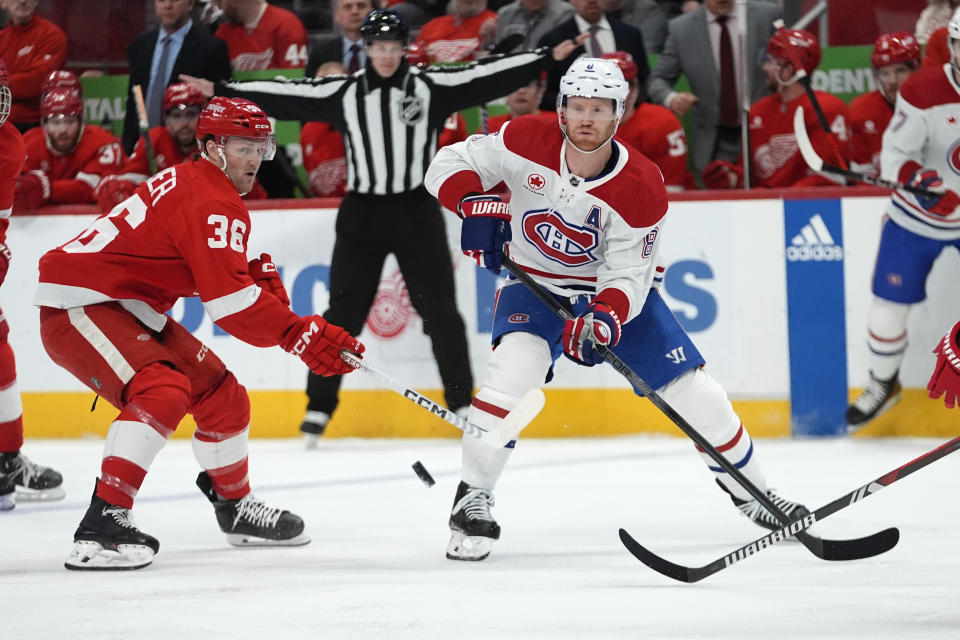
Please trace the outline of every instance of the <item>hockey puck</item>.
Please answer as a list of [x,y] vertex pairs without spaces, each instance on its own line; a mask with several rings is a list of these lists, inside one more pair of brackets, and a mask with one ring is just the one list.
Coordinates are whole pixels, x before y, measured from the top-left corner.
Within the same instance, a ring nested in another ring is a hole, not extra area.
[[435,483],[434,479],[420,461],[416,461],[412,466],[412,468],[418,477],[424,484],[428,488],[432,487]]

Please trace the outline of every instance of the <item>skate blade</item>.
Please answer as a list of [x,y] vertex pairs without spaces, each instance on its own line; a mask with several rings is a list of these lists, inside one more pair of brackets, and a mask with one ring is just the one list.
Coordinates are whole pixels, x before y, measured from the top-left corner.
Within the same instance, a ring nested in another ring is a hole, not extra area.
[[276,540],[263,538],[251,535],[241,534],[233,534],[227,533],[226,537],[229,544],[239,547],[264,547],[287,546],[302,546],[310,543],[311,539],[308,534],[302,533],[296,537],[282,540]]
[[893,406],[899,402],[902,394],[902,390],[896,393],[888,399],[872,417],[857,425],[847,425],[847,430],[849,436],[863,429],[875,420],[890,410]]
[[102,545],[94,541],[81,541],[75,542],[70,554],[64,564],[65,568],[72,570],[90,570],[101,571],[134,570],[150,565],[155,554],[151,548],[144,545],[126,544],[117,545],[117,550],[105,549]]
[[451,531],[451,537],[447,547],[446,556],[447,559],[463,561],[481,561],[487,558],[491,553],[493,544],[495,540],[491,538],[478,536],[469,536],[459,531]]
[[17,484],[15,491],[17,500],[24,502],[41,502],[62,500],[65,496],[65,489],[61,486],[40,490],[30,489]]
[[304,441],[305,449],[309,451],[319,449],[320,436],[318,434],[302,433]]
[[16,507],[15,493],[3,494],[5,495],[0,496],[0,511],[7,511],[12,510]]

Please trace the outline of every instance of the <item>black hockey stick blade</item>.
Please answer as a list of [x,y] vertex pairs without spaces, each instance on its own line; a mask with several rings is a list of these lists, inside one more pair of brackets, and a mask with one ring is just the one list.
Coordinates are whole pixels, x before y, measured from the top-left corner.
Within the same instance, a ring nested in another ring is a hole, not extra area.
[[797,107],[794,116],[794,131],[798,146],[802,156],[810,169],[816,172],[831,174],[846,177],[867,184],[883,187],[894,190],[902,190],[930,198],[934,198],[943,195],[943,191],[932,190],[883,179],[825,163],[815,150],[811,142],[807,131],[802,107]]
[[[610,365],[621,374],[685,434],[690,438],[755,499],[781,522],[788,522],[787,517],[768,497],[736,468],[669,404],[609,348],[599,344],[597,350]],[[823,560],[851,560],[869,557],[887,550],[876,551],[875,538],[885,532],[879,532],[865,538],[846,540],[824,540],[806,531],[797,531],[796,538],[812,553]],[[572,319],[573,314],[506,255],[501,263],[513,276],[519,280],[554,313],[565,320]]]
[[[700,567],[688,567],[671,562],[652,552],[638,542],[624,529],[619,530],[620,539],[629,552],[650,568],[663,575],[682,582],[690,583],[699,581],[731,566],[746,558],[802,532],[814,524],[843,509],[872,495],[882,489],[957,450],[960,446],[959,436],[864,485],[815,510],[810,514]],[[871,552],[859,557],[868,557],[881,554],[893,548],[899,542],[899,529],[889,528],[870,536],[856,540],[834,541],[824,540],[825,551],[842,541],[841,549],[833,549],[834,553],[853,543],[859,545],[862,552]],[[857,559],[848,557],[835,559]]]

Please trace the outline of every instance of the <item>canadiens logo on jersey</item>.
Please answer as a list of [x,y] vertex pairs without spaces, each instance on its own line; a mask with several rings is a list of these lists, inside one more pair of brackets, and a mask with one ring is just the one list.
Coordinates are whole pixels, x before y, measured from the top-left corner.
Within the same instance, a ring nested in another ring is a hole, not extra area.
[[529,211],[524,214],[522,220],[522,229],[524,238],[537,248],[540,253],[551,260],[570,267],[580,266],[597,261],[592,252],[598,246],[599,228],[599,207],[593,207],[583,226],[574,225],[568,222],[556,211],[549,209]]
[[399,102],[400,111],[399,115],[401,120],[407,125],[412,125],[419,121],[423,116],[424,111],[423,106],[423,101],[419,98],[412,96],[403,97]]
[[960,139],[959,139],[953,143],[949,149],[947,156],[949,169],[950,168],[955,174],[960,175]]

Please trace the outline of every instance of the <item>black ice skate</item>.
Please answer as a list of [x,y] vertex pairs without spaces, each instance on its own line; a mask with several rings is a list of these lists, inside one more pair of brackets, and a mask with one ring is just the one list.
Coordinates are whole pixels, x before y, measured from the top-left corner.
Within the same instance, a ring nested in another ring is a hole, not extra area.
[[[718,479],[718,485],[729,494],[734,504],[741,512],[745,516],[760,526],[773,531],[780,529],[786,522],[781,522],[754,498],[743,500],[733,495]],[[804,517],[810,513],[809,509],[800,503],[787,500],[775,494],[772,490],[767,490],[767,497],[787,516],[788,523]]]
[[229,543],[236,546],[301,546],[309,543],[311,539],[304,531],[304,522],[300,517],[288,511],[269,507],[262,501],[250,494],[239,500],[226,500],[215,492],[209,475],[205,472],[200,472],[195,483],[214,505],[217,520]]
[[322,437],[330,417],[328,414],[318,411],[307,411],[303,421],[300,426],[300,431],[304,438],[305,445],[308,450],[317,448],[319,439]]
[[62,484],[62,475],[55,470],[35,464],[19,451],[18,452],[0,453],[0,475],[11,478],[15,486],[16,498],[21,501],[52,501],[64,498],[65,494]]
[[446,554],[447,559],[469,561],[479,561],[485,559],[491,553],[493,542],[500,537],[500,527],[493,517],[490,510],[495,505],[492,491],[471,486],[461,481],[457,490],[449,522],[451,535]]
[[902,389],[898,379],[898,372],[891,378],[887,380],[880,380],[870,371],[870,381],[864,390],[847,410],[846,417],[849,432],[853,433],[863,427],[875,418],[883,414],[899,401]]
[[64,564],[67,569],[76,570],[123,570],[138,569],[151,564],[154,556],[159,551],[159,543],[157,539],[137,529],[129,509],[110,504],[94,494],[87,511],[74,535],[74,547]]
[[15,485],[12,479],[4,475],[0,475],[0,511],[12,510],[15,506]]

